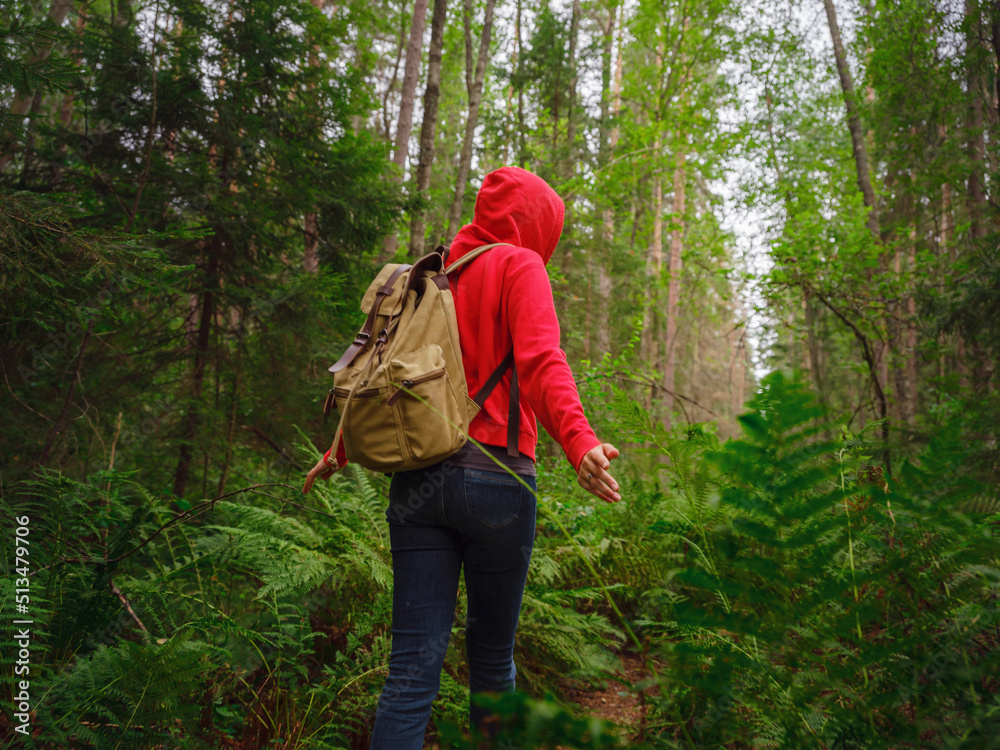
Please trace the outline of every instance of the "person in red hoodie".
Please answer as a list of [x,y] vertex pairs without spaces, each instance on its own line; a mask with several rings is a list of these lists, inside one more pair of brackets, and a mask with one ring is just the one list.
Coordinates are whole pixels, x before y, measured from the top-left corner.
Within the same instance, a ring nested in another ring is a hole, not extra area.
[[[516,670],[513,658],[514,641],[535,532],[536,502],[535,494],[536,418],[562,447],[582,487],[608,503],[620,500],[618,484],[607,470],[619,450],[597,438],[586,419],[566,356],[560,346],[560,331],[546,268],[561,236],[565,208],[562,200],[543,179],[519,167],[503,167],[487,175],[477,196],[473,221],[459,231],[448,250],[447,265],[483,244],[501,243],[450,276],[468,391],[474,394],[512,348],[520,394],[516,457],[507,447],[512,373],[508,370],[469,426],[470,441],[459,452],[432,467],[392,474],[386,518],[389,524],[394,576],[391,656],[388,676],[378,703],[371,749],[421,749],[450,635],[460,572],[464,566],[468,604],[466,631],[471,693],[514,691]],[[327,478],[348,462],[341,441],[310,471],[302,492],[308,492],[317,477]],[[483,708],[470,702],[470,724],[494,738],[499,728]],[[493,457],[516,475],[499,470]]]

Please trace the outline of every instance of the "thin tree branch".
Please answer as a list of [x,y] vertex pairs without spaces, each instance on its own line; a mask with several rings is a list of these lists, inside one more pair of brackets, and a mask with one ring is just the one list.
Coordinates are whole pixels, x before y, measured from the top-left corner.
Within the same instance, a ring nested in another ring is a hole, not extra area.
[[128,600],[116,585],[112,579],[109,579],[110,587],[112,591],[121,601],[132,618],[141,630],[148,635],[148,631],[142,622],[134,612]]

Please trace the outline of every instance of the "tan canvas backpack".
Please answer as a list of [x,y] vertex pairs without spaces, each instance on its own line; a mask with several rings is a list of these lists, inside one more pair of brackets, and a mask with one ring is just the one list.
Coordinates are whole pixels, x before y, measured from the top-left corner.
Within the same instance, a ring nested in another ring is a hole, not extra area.
[[[324,415],[336,407],[342,415],[332,444],[336,447],[342,432],[347,459],[375,471],[386,473],[423,468],[450,456],[463,447],[468,438],[468,426],[507,369],[514,365],[512,349],[475,395],[470,398],[463,366],[456,315],[448,276],[494,246],[509,243],[496,243],[476,248],[444,270],[446,251],[441,247],[411,264],[386,264],[370,285],[360,304],[367,318],[356,338],[336,364],[329,368],[335,378],[324,405]],[[508,453],[516,457],[519,413],[516,369],[511,382],[511,405],[508,426]]]

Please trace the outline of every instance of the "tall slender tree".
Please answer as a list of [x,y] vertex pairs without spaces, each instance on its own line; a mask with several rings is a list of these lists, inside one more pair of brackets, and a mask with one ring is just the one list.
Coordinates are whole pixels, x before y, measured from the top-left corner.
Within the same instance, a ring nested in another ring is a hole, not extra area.
[[461,151],[457,170],[455,191],[448,217],[446,236],[450,242],[460,227],[465,194],[471,166],[475,134],[482,98],[486,67],[492,33],[493,15],[496,0],[486,0],[484,20],[474,71],[472,67],[473,56],[472,15],[472,0],[465,0],[464,26],[466,54],[466,85],[468,97],[468,109]]
[[[428,58],[427,80],[423,102],[423,116],[420,138],[419,158],[414,177],[416,198],[425,201],[430,183],[435,150],[435,139],[441,84],[442,53],[447,13],[447,0],[435,0],[433,8],[431,37]],[[425,238],[425,209],[419,204],[412,212],[410,229],[409,254],[415,258],[423,254]]]

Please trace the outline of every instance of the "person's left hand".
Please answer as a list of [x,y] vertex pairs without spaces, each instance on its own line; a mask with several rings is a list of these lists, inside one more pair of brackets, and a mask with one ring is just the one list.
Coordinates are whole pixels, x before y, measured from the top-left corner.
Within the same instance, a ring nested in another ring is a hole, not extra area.
[[328,465],[322,457],[317,464],[310,470],[306,478],[304,486],[302,490],[302,494],[308,494],[315,481],[319,477],[325,479],[329,479],[334,474],[335,470]]
[[577,472],[579,485],[592,494],[610,503],[618,502],[621,498],[618,484],[607,471],[610,466],[610,461],[618,457],[621,453],[611,443],[603,443],[589,450],[584,456]]

